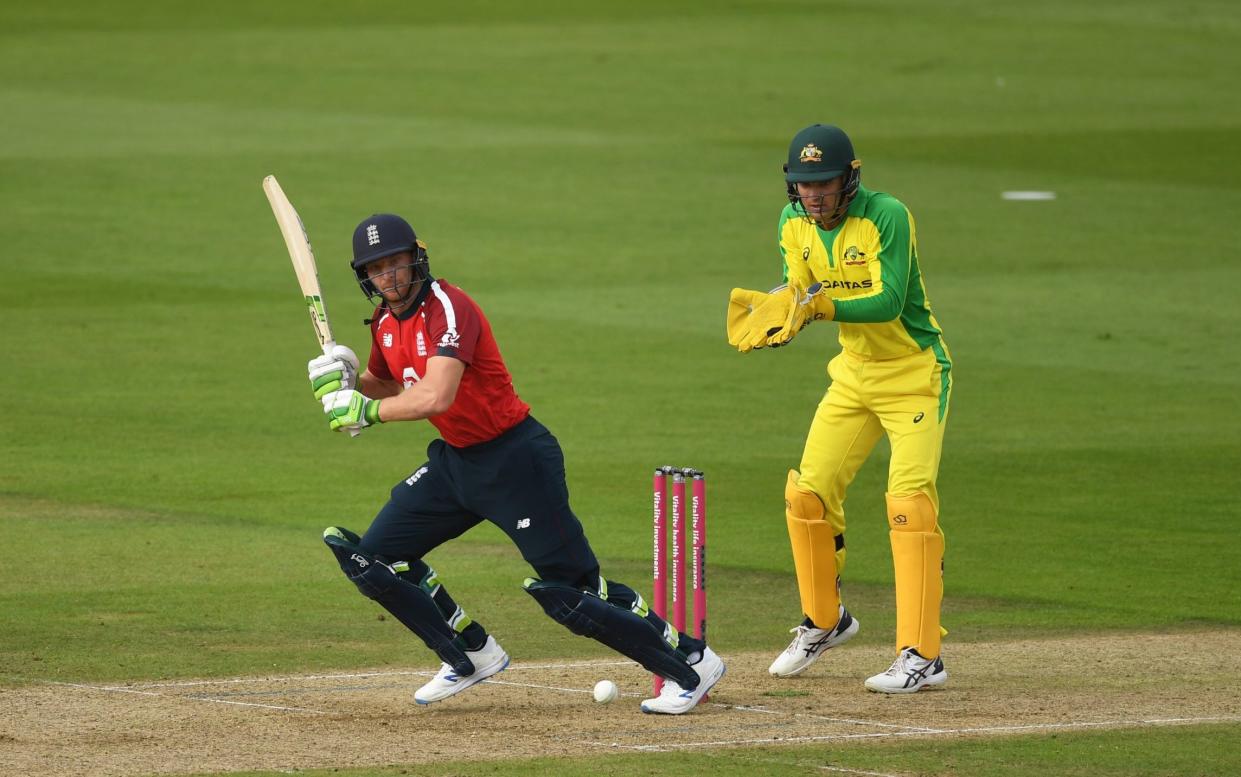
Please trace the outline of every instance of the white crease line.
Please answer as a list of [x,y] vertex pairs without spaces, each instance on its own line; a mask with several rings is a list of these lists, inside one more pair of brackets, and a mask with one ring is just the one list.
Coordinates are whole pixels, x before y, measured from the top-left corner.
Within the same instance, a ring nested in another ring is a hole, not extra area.
[[795,717],[873,727],[898,729],[913,732],[940,733],[941,729],[885,723],[874,721],[836,718],[805,713],[788,712],[781,710],[770,710],[760,706],[715,704],[714,706],[749,712],[777,715],[785,715]]
[[[211,680],[152,683],[139,683],[123,686],[105,686],[111,689],[172,687],[188,687],[206,685],[294,681],[349,679],[358,679],[378,677],[411,676],[433,676],[437,670],[408,670],[400,671],[311,675],[294,675],[270,677],[230,678]],[[593,661],[556,664],[511,664],[507,670],[536,670],[616,666],[638,666],[634,661]]]
[[[498,680],[493,678],[484,679],[480,684],[492,684],[542,689],[559,691],[580,694],[593,694],[593,689],[570,688],[530,683],[523,683],[504,680]],[[648,694],[635,692],[619,692],[617,696],[626,697],[644,698]]]
[[828,766],[824,765],[816,768],[825,771],[848,774],[863,775],[874,777],[897,777],[897,775],[868,771],[859,770]]
[[119,693],[124,693],[170,699],[198,701],[252,707],[316,714],[329,714],[323,711],[294,707],[242,702],[235,701],[193,696],[170,695],[153,692],[122,688],[100,686],[44,680],[42,682],[50,684],[90,690]]
[[574,693],[589,694],[593,691],[585,689],[567,688],[554,686],[498,680],[491,678],[482,681],[482,684],[492,684],[551,690]]
[[701,742],[673,743],[658,745],[629,745],[617,743],[588,742],[593,745],[640,750],[669,751],[673,750],[753,744],[784,744],[798,742],[888,738],[893,737],[952,735],[979,733],[1064,729],[1219,722],[1241,722],[1241,716],[1211,716],[1191,718],[1127,719],[1093,722],[1078,722],[976,727],[927,731],[906,731],[785,737]]

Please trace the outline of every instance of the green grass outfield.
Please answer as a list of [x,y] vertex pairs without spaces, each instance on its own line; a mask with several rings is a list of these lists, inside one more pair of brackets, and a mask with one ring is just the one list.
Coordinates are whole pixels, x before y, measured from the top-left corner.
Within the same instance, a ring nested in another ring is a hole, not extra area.
[[[260,179],[275,172],[309,227],[338,340],[365,352],[367,308],[346,266],[352,226],[375,210],[405,213],[430,246],[433,273],[470,291],[489,315],[521,394],[564,444],[573,500],[609,576],[648,588],[650,468],[672,462],[708,471],[713,641],[722,652],[778,649],[798,613],[781,505],[784,471],[794,466],[835,345],[835,326],[817,324],[789,348],[740,356],[725,345],[722,316],[729,288],[779,282],[774,225],[785,198],[779,169],[791,133],[815,120],[842,123],[854,137],[868,187],[897,194],[916,215],[924,279],[954,357],[956,384],[940,479],[948,544],[945,619],[955,641],[1241,627],[1238,474],[1241,470],[1241,260],[1240,9],[1226,2],[943,2],[503,3],[463,1],[424,8],[402,3],[113,3],[5,4],[0,11],[0,324],[4,336],[0,436],[0,657],[5,685],[207,677],[430,663],[391,620],[381,622],[341,577],[317,536],[328,523],[363,529],[393,483],[421,464],[429,425],[377,428],[354,440],[328,432],[303,376],[316,347]],[[498,532],[484,527],[430,557],[457,597],[524,659],[608,655],[549,622],[518,588],[527,570]],[[1235,726],[1010,739],[1005,757],[1038,761],[1088,749],[1101,774],[1236,771]],[[881,446],[851,491],[846,601],[868,615],[862,644],[887,644],[893,627],[891,569],[882,499],[887,451]],[[938,742],[936,762],[887,746],[850,749],[851,767],[1006,774],[976,741]],[[1145,737],[1194,743],[1148,772],[1124,771],[1123,752]],[[613,760],[609,774],[647,774],[654,762],[631,756]],[[1055,190],[1052,202],[1005,202],[1004,190]],[[810,748],[770,756],[793,763],[822,757]]]

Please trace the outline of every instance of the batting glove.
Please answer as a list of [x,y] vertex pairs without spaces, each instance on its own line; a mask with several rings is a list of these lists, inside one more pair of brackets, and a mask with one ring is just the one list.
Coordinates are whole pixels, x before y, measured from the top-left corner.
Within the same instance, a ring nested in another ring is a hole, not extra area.
[[315,398],[320,400],[330,393],[338,391],[347,391],[355,388],[359,369],[359,360],[352,350],[346,346],[337,344],[332,347],[330,352],[323,354],[308,362],[308,375]]
[[353,432],[381,422],[379,416],[381,400],[369,398],[354,390],[344,390],[327,394],[322,399],[325,414],[329,417],[329,428],[334,431],[345,430]]

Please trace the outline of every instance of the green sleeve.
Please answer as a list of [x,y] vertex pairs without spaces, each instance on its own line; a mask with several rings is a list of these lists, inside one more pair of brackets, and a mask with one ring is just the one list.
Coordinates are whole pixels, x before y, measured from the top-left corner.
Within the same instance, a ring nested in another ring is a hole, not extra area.
[[[905,304],[912,258],[911,229],[909,214],[902,204],[894,199],[887,199],[872,213],[867,214],[879,233],[880,247],[878,254],[878,278],[873,291],[867,295],[835,300],[834,320],[852,323],[879,323],[893,321],[901,315]],[[876,274],[872,268],[872,277]]]
[[782,283],[788,284],[789,272],[786,250],[783,240],[784,225],[788,221],[789,215],[789,209],[787,205],[780,215],[777,228],[777,243],[782,260]]

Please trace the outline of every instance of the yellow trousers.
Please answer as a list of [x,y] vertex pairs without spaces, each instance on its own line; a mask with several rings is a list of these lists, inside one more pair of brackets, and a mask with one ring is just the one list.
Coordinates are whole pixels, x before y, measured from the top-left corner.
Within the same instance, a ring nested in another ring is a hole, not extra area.
[[[844,505],[848,487],[882,435],[886,434],[892,447],[887,486],[888,513],[897,585],[897,649],[915,646],[924,657],[933,658],[939,654],[943,535],[938,523],[940,503],[936,484],[951,390],[951,362],[946,350],[939,345],[912,355],[874,361],[846,351],[833,358],[827,367],[832,383],[818,407],[807,438],[801,462],[799,485],[821,497],[833,535],[843,536],[846,528]],[[844,568],[844,550],[837,553],[838,571]]]

